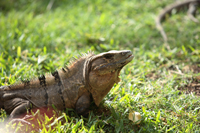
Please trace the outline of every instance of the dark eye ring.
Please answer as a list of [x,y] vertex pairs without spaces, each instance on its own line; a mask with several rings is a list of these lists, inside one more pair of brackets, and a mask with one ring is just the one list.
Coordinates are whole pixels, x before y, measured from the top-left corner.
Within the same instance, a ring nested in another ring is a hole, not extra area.
[[113,54],[107,54],[103,56],[107,59],[111,59],[113,56]]

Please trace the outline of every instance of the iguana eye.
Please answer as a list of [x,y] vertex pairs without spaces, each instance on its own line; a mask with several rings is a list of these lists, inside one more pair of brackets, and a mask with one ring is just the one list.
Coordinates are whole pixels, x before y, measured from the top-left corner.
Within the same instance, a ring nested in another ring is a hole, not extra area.
[[107,54],[103,56],[107,59],[110,59],[115,55],[111,54]]

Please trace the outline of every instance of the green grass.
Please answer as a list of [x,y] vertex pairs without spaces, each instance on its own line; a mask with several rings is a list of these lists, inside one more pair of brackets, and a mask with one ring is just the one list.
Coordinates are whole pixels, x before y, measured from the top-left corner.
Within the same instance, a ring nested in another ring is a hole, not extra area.
[[[41,123],[39,131],[46,132],[75,132],[79,131],[86,132],[156,132],[181,132],[196,133],[200,132],[200,97],[193,93],[187,94],[179,92],[178,88],[188,84],[196,80],[199,84],[199,71],[196,73],[192,66],[200,67],[200,30],[199,25],[187,18],[186,11],[175,13],[164,22],[163,26],[168,36],[170,49],[166,49],[162,38],[155,25],[155,18],[159,11],[174,0],[165,0],[159,1],[151,0],[147,1],[131,0],[112,0],[108,1],[104,0],[88,0],[80,1],[76,0],[60,1],[55,1],[51,9],[46,8],[50,0],[39,1],[21,0],[17,2],[11,0],[0,2],[0,79],[0,85],[6,85],[15,83],[23,79],[34,77],[60,68],[67,64],[72,57],[91,50],[96,54],[114,49],[119,50],[127,49],[133,51],[135,59],[122,70],[120,75],[121,81],[118,85],[115,85],[102,102],[99,109],[94,109],[97,107],[91,107],[90,115],[86,118],[80,117],[73,113],[63,112],[57,117],[63,120],[51,122],[50,118],[46,117]],[[142,114],[142,120],[140,124],[136,125],[128,119],[128,113],[133,110]],[[1,114],[0,124],[4,125],[3,122],[7,116],[3,110]],[[195,17],[200,21],[200,13]],[[8,131],[11,125],[3,129]],[[54,126],[49,128],[50,123]],[[191,69],[184,69],[187,67]]]

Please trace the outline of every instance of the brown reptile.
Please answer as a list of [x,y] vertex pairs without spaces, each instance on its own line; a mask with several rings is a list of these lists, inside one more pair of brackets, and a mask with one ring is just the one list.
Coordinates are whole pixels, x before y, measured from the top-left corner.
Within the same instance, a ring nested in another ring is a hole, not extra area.
[[198,21],[194,16],[196,12],[197,8],[196,7],[200,5],[200,0],[187,0],[183,1],[179,1],[172,4],[164,8],[157,17],[156,20],[156,26],[157,28],[160,32],[164,40],[164,42],[167,42],[168,38],[167,40],[167,36],[161,24],[161,22],[165,19],[166,15],[167,14],[171,14],[172,10],[174,9],[179,10],[185,7],[189,8],[188,10],[188,14],[191,19],[195,22],[199,22]]
[[123,50],[121,51],[111,51],[95,55],[91,52],[75,61],[70,66],[57,71],[51,74],[41,76],[36,79],[13,85],[3,86],[0,87],[0,108],[3,108],[8,113],[10,118],[15,118],[24,113],[29,109],[48,107],[52,107],[53,104],[57,109],[62,110],[66,108],[70,108],[74,109],[80,115],[84,115],[88,113],[90,104],[93,100],[98,107],[102,100],[107,94],[113,86],[114,84],[119,82],[119,74],[121,69],[133,59],[132,51],[127,50]]

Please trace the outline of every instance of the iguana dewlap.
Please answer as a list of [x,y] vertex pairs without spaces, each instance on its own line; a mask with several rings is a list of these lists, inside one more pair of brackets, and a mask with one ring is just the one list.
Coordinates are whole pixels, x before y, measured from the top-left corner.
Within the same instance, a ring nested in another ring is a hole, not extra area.
[[55,72],[50,75],[45,75],[41,76],[36,79],[28,81],[18,84],[14,85],[2,86],[0,88],[0,108],[3,108],[9,114],[11,118],[16,117],[21,114],[24,113],[29,109],[47,107],[52,107],[53,104],[57,109],[62,110],[66,108],[71,108],[75,109],[78,114],[83,115],[88,113],[88,109],[92,100],[93,100],[98,107],[102,100],[110,90],[114,84],[119,82],[119,75],[120,71],[126,64],[130,62],[133,58],[132,52],[128,50],[124,50],[122,51],[111,51],[95,55],[93,53],[89,53],[86,55],[78,59],[68,67],[62,69]]

